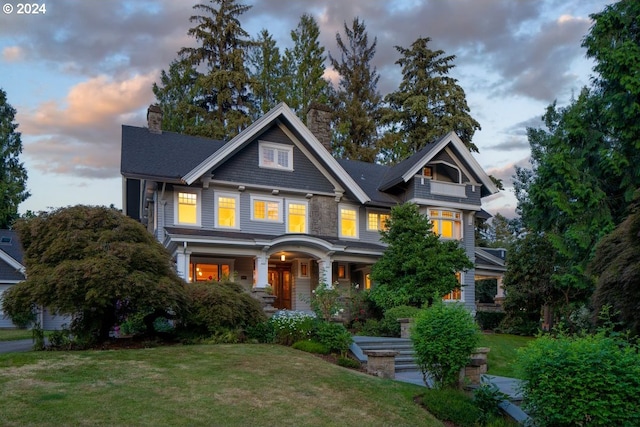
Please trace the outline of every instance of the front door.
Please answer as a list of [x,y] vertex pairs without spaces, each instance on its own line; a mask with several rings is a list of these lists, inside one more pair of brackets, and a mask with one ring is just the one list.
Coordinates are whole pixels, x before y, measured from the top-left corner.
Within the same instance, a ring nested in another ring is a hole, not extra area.
[[268,269],[268,278],[273,290],[276,299],[273,305],[278,309],[292,309],[291,298],[291,268],[287,265],[282,265]]

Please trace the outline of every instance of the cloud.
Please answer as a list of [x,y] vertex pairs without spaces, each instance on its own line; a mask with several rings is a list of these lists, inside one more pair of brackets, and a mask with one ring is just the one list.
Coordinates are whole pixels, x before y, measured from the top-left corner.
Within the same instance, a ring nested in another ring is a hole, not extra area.
[[63,106],[55,101],[43,102],[34,110],[19,116],[25,146],[25,154],[32,158],[36,168],[45,172],[76,176],[106,178],[118,176],[119,170],[120,126],[126,119],[139,116],[142,109],[154,100],[150,89],[157,73],[151,73],[144,75],[136,75],[126,80],[114,80],[104,76],[99,76],[78,84],[71,88]]
[[513,178],[516,173],[516,167],[519,167],[529,169],[531,168],[530,159],[530,155],[524,158],[517,161],[498,168],[493,168],[486,170],[487,174],[491,175],[498,179],[501,179],[506,190],[507,189],[513,187]]
[[9,62],[17,62],[22,60],[24,56],[24,52],[22,48],[18,46],[8,46],[2,50],[2,57],[4,61]]
[[487,149],[493,150],[508,151],[525,150],[529,149],[529,144],[527,139],[513,135],[509,135],[506,140],[497,144],[484,147]]

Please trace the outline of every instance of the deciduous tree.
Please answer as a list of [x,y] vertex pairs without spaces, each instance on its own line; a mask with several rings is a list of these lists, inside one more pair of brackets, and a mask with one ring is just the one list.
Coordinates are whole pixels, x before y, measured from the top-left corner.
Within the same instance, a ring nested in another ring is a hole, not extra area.
[[180,316],[186,304],[184,283],[175,273],[168,253],[141,224],[114,209],[103,207],[75,206],[41,214],[32,218],[19,220],[16,225],[24,250],[27,279],[4,293],[3,308],[10,317],[30,311],[34,305],[48,308],[50,312],[72,316],[71,330],[84,344],[107,339],[111,328],[129,314],[143,311]]
[[0,228],[9,228],[18,216],[18,205],[27,199],[30,195],[26,188],[27,172],[19,158],[22,151],[21,133],[16,131],[18,124],[14,123],[16,111],[7,101],[6,92],[0,88]]

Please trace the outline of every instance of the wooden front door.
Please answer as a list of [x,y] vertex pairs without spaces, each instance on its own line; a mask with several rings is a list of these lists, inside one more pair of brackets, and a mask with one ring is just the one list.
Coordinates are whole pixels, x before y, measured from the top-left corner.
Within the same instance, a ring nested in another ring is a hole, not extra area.
[[276,299],[273,306],[278,309],[292,309],[291,298],[291,284],[292,286],[291,269],[289,265],[283,265],[268,269],[268,279],[273,289]]

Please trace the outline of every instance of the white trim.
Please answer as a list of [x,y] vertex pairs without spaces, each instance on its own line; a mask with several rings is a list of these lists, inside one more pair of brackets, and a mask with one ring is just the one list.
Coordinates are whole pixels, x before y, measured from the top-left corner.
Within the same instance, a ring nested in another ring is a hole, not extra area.
[[24,276],[25,274],[25,267],[20,263],[12,257],[2,250],[0,248],[0,259],[4,261],[12,267],[17,271]]
[[[285,199],[285,233],[290,234],[307,234],[309,229],[309,208],[307,200],[293,199]],[[305,205],[305,221],[304,225],[305,229],[304,231],[294,232],[289,231],[289,208],[291,204],[300,205]]]
[[[283,223],[283,199],[259,195],[260,194],[250,194],[250,207],[251,221],[261,222],[276,223]],[[254,204],[255,201],[272,202],[278,204],[278,220],[272,220],[268,219],[265,212],[265,219],[260,219],[255,217]]]
[[[338,234],[339,238],[352,239],[356,240],[359,239],[359,207],[354,205],[339,203],[338,206]],[[342,210],[354,211],[355,229],[355,235],[353,236],[343,234],[342,225]]]
[[[260,168],[288,171],[293,171],[293,146],[291,145],[277,143],[259,140],[258,143],[258,162]],[[266,149],[270,149],[274,151],[274,165],[264,164],[264,154]],[[278,160],[279,156],[279,152],[285,152],[287,155],[287,166],[281,166]]]
[[[175,225],[197,227],[201,226],[202,195],[201,189],[188,187],[184,187],[174,186],[173,189],[174,214],[173,223]],[[181,222],[179,220],[179,193],[192,194],[196,194],[196,224],[191,223]]]
[[440,213],[445,212],[449,212],[455,214],[459,214],[459,219],[451,218],[452,219],[446,218],[441,215],[435,217],[435,222],[436,221],[445,221],[458,222],[460,235],[459,237],[445,237],[441,235],[442,229],[442,222],[439,223],[439,235],[440,239],[446,240],[457,241],[462,241],[464,237],[464,213],[459,210],[445,209],[438,207],[424,207],[427,211],[427,218],[434,224],[434,218],[431,217],[430,212],[432,210],[439,211]]
[[[387,211],[380,209],[367,208],[365,214],[365,230],[372,232],[378,232],[383,229],[383,225],[381,221],[380,215],[386,215],[390,217],[390,211]],[[369,214],[375,214],[378,216],[377,220],[379,228],[373,229],[369,227]]]
[[[450,132],[439,140],[433,148],[426,153],[423,159],[418,162],[401,177],[407,183],[413,176],[417,175],[419,171],[451,142],[457,149],[459,153],[471,167],[474,174],[468,174],[470,180],[474,175],[480,178],[481,182],[491,194],[496,194],[499,190],[469,151],[468,149],[458,136],[454,132]],[[453,155],[453,158],[458,157]]]
[[[221,191],[214,191],[214,206],[215,228],[224,229],[233,229],[237,230],[240,229],[240,198],[238,193],[234,193]],[[235,207],[234,212],[235,216],[234,221],[235,225],[231,226],[221,225],[219,221],[220,217],[218,212],[219,208],[219,197],[230,198],[235,200]]]
[[182,178],[184,182],[191,184],[205,174],[215,166],[231,155],[244,144],[260,133],[267,126],[281,117],[289,121],[296,130],[323,161],[329,168],[353,193],[361,204],[371,201],[368,196],[346,172],[325,148],[286,104],[282,102],[257,120],[217,151],[202,162]]
[[[482,207],[479,205],[468,204],[453,202],[444,201],[438,200],[419,198],[411,198],[404,203],[412,203],[416,204],[420,207],[444,208],[445,208],[474,211],[481,211]],[[432,204],[437,203],[437,206]]]

